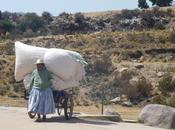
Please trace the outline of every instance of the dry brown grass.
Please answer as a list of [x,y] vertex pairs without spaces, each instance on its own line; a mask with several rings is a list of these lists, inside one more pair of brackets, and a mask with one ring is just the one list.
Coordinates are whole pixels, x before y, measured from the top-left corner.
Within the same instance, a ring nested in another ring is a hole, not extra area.
[[122,11],[118,10],[115,10],[111,11],[104,11],[94,12],[86,13],[82,13],[87,17],[101,17],[110,16],[116,14],[118,14]]
[[21,107],[26,107],[27,105],[27,101],[22,98],[11,98],[7,96],[0,96],[0,105],[5,106]]
[[[109,106],[104,106],[104,109],[110,109],[115,111],[120,114],[123,119],[136,120],[138,119],[138,116],[141,111],[142,108],[136,107],[124,107],[120,105],[107,105]],[[73,109],[77,112],[79,112],[91,114],[101,114],[101,106],[98,107],[94,106],[75,106],[75,109]]]

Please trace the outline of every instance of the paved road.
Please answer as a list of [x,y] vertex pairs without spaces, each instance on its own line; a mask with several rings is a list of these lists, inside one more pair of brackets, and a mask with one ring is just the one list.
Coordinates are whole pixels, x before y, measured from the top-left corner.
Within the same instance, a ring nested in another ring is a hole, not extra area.
[[66,120],[62,117],[58,117],[56,114],[52,115],[49,115],[49,116],[46,122],[36,122],[33,120],[28,118],[26,111],[26,108],[10,107],[2,107],[1,105],[0,110],[0,130],[166,130],[164,129],[151,127],[142,125],[143,124],[125,123],[117,123],[105,121],[86,120],[78,118],[74,118],[70,120]]

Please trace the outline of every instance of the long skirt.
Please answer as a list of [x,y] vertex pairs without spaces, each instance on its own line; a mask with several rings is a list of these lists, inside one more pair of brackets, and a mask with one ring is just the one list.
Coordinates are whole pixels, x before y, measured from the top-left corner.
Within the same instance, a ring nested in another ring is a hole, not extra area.
[[28,102],[28,112],[30,112],[44,115],[48,114],[55,113],[55,105],[52,92],[51,88],[41,89],[33,87],[30,93],[29,99]]

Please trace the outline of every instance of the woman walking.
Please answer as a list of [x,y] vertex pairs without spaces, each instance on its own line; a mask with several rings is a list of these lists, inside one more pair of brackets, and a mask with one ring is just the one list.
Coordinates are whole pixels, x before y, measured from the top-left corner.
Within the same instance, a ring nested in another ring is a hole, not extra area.
[[[32,89],[30,93],[28,104],[28,114],[30,117],[31,113],[36,113],[38,116],[39,117],[35,120],[38,121],[42,121],[46,120],[46,115],[48,114],[55,113],[55,106],[52,91],[50,87],[51,85],[50,81],[52,78],[51,74],[50,73],[45,66],[43,61],[40,59],[38,59],[35,64],[36,64],[37,67],[32,73],[31,81],[30,86]],[[41,115],[43,115],[42,119],[41,116]]]

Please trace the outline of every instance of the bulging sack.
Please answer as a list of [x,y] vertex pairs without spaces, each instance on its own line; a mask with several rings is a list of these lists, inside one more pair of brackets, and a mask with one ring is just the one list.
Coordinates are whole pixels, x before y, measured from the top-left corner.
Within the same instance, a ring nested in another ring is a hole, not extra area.
[[34,64],[38,58],[43,59],[44,62],[47,68],[54,76],[53,82],[53,86],[59,90],[62,89],[73,87],[79,85],[79,82],[85,75],[84,65],[87,64],[79,53],[67,50],[61,49],[54,49],[56,48],[49,49],[27,45],[24,44],[20,42],[15,42],[16,61],[15,66],[15,79],[18,81],[24,80],[25,85],[29,80],[28,74],[32,73],[32,72],[36,67]]
[[51,87],[55,90],[62,90],[70,88],[79,86],[80,82],[79,84],[79,81],[75,81],[74,79],[67,81],[65,81],[54,75],[53,78],[52,82],[52,86]]
[[47,69],[54,73],[54,74],[58,76],[63,80],[68,80],[73,79],[76,73],[76,69],[78,64],[74,59],[72,59],[70,55],[63,50],[61,49],[49,49],[45,55],[44,56],[44,62],[46,65]]
[[43,48],[39,47],[36,47],[28,45],[22,43],[17,41],[16,43],[15,41],[15,53],[16,57],[15,66],[15,77],[16,81],[20,81],[23,80],[24,76],[30,73],[34,70],[35,66],[34,63],[35,63],[37,59],[43,59],[43,57],[48,49]]

